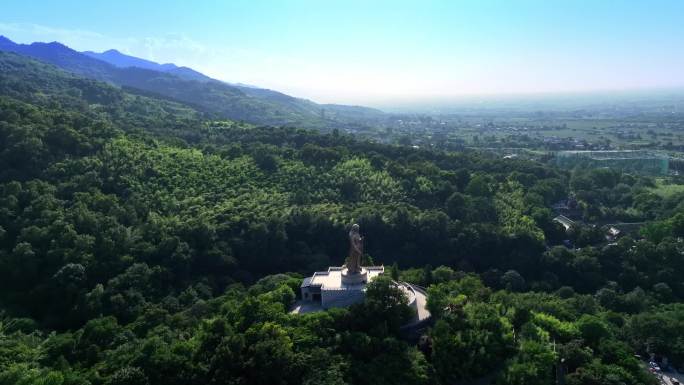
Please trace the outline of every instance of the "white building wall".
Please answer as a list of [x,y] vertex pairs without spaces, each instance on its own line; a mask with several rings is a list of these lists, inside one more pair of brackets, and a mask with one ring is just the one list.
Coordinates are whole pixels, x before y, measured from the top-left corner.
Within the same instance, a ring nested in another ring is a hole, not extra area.
[[338,307],[346,307],[352,304],[363,301],[366,293],[362,290],[329,290],[323,289],[321,292],[321,303],[323,308]]

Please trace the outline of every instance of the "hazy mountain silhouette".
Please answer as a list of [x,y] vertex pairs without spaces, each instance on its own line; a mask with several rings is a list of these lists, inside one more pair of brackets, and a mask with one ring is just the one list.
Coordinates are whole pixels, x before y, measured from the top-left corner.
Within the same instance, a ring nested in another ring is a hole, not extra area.
[[179,67],[172,63],[161,64],[148,60],[124,54],[115,49],[112,49],[99,53],[91,51],[84,51],[82,53],[93,58],[106,62],[120,68],[135,67],[173,74],[184,79],[188,80],[209,81],[213,79],[199,72],[187,67]]
[[318,104],[308,100],[290,96],[276,91],[248,86],[237,86],[216,80],[187,67],[179,67],[173,64],[163,64],[123,54],[115,50],[109,50],[101,53],[89,52],[81,53],[57,42],[48,43],[16,44],[4,36],[0,36],[0,50],[18,53],[55,65],[67,71],[83,76],[108,82],[147,94],[152,94],[188,104],[201,111],[218,117],[244,121],[256,124],[279,125],[293,125],[318,128],[344,127],[348,124],[357,125],[369,119],[382,119],[384,115],[381,111],[365,107]]

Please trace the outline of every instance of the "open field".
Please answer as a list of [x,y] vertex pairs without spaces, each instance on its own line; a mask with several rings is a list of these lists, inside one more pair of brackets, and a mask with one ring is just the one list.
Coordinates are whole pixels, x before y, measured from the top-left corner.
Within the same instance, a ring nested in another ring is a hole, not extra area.
[[679,151],[684,147],[684,122],[656,117],[637,120],[612,118],[608,119],[584,119],[557,117],[549,118],[473,116],[465,118],[436,117],[445,123],[441,126],[421,126],[419,122],[407,131],[396,130],[395,134],[402,132],[415,138],[431,136],[440,131],[452,140],[460,140],[469,145],[483,145],[483,141],[488,143],[484,146],[491,147],[494,142],[504,143],[517,142],[523,147],[531,148],[538,147],[549,147],[549,149],[639,149],[643,148]]

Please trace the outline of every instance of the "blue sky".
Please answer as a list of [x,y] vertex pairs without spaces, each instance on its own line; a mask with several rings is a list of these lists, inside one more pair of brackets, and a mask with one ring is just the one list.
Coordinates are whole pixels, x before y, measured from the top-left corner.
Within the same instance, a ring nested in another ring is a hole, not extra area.
[[100,51],[111,48],[152,60],[190,66],[219,79],[265,86],[318,101],[378,105],[399,101],[445,99],[471,95],[507,94],[676,87],[684,86],[684,0],[575,0],[327,1],[265,1],[132,1],[28,1],[2,0],[0,16],[0,33],[18,42],[60,41],[75,49]]

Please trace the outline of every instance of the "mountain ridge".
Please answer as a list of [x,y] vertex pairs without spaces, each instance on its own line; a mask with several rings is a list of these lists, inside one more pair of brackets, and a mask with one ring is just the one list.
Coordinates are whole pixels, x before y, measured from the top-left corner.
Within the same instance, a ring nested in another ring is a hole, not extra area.
[[[289,125],[320,129],[345,128],[352,128],[365,125],[368,121],[384,119],[384,112],[372,108],[356,106],[342,106],[330,104],[319,104],[309,100],[295,97],[277,91],[246,86],[238,86],[216,80],[187,67],[179,67],[172,63],[162,64],[124,54],[116,50],[109,50],[102,53],[81,53],[59,42],[22,44],[15,43],[6,37],[0,35],[0,50],[14,52],[55,65],[69,72],[89,78],[160,95],[192,106],[202,111],[219,117],[256,124],[280,126]],[[122,65],[136,63],[148,68]],[[109,60],[101,60],[104,54]],[[109,62],[114,60],[119,66]]]
[[135,67],[157,71],[172,74],[187,80],[208,81],[215,80],[210,77],[203,74],[191,68],[183,66],[178,66],[173,63],[165,63],[161,64],[153,61],[125,54],[115,49],[110,49],[99,53],[91,51],[84,51],[80,53],[88,56],[108,63],[120,68]]
[[136,67],[158,70],[169,70],[179,67],[172,63],[166,63],[162,64],[149,60],[125,54],[115,49],[109,49],[103,52],[87,51],[81,51],[82,54],[104,61],[119,67],[138,66]]

